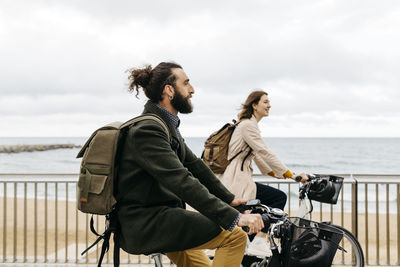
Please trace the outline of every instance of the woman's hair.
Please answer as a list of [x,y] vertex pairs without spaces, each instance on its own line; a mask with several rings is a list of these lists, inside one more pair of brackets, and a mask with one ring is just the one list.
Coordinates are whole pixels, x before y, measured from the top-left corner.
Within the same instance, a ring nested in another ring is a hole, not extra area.
[[242,109],[238,116],[239,121],[243,119],[250,119],[252,116],[254,111],[253,108],[253,104],[257,104],[260,100],[263,95],[268,95],[265,91],[259,90],[258,91],[254,91],[250,93],[246,100],[244,104],[242,104]]
[[128,91],[133,92],[136,90],[136,97],[138,96],[140,87],[142,88],[146,96],[153,102],[157,102],[162,100],[162,95],[165,85],[170,85],[175,86],[176,77],[172,72],[172,68],[178,68],[182,69],[181,65],[171,62],[162,62],[153,69],[150,64],[141,69],[132,68],[126,71],[129,72],[128,80],[129,78],[129,87]]

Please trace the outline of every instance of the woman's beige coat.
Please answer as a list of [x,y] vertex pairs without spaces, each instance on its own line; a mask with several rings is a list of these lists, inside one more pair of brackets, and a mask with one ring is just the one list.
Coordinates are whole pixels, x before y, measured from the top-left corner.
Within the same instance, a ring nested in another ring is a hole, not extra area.
[[[256,185],[252,178],[253,170],[251,166],[253,159],[262,174],[266,175],[272,171],[276,174],[277,178],[283,178],[283,175],[288,169],[269,149],[261,136],[257,121],[254,115],[249,119],[244,119],[236,128],[233,133],[229,144],[228,159],[232,158],[241,151],[243,151],[230,162],[223,174],[219,176],[223,184],[234,194],[236,198],[249,199],[256,199]],[[252,152],[245,161],[243,167],[243,172],[241,169],[242,163],[249,151],[251,146]]]

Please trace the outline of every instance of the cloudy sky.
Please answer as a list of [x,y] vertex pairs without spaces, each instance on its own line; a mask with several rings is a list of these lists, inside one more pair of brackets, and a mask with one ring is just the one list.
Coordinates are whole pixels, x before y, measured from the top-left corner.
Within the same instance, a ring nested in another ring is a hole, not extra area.
[[263,136],[362,136],[400,137],[400,48],[400,1],[340,0],[278,1],[261,0],[245,1],[171,1],[167,0],[149,1],[115,1],[83,0],[38,1],[0,0],[0,136],[86,136],[102,125],[115,120],[124,121],[139,114],[146,99],[143,93],[138,100],[127,92],[127,69],[148,64],[155,66],[161,61],[174,61],[182,65],[196,90],[192,100],[195,109],[191,115],[181,115],[183,136],[207,136],[224,123],[236,117],[241,104],[253,89],[260,88],[268,91],[272,105],[270,116],[259,123]]

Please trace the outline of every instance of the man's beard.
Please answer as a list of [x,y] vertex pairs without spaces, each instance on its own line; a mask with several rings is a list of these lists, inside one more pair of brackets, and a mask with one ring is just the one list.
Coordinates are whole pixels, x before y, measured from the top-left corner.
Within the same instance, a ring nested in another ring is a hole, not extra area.
[[191,113],[193,111],[193,107],[189,100],[190,96],[184,97],[175,87],[175,94],[172,100],[171,101],[171,105],[179,112],[185,114]]

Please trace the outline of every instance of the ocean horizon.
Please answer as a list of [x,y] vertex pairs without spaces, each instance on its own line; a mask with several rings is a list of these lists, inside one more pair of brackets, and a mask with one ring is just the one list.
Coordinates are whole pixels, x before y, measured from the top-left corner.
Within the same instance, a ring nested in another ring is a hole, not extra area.
[[[289,169],[295,172],[341,174],[400,174],[400,138],[378,137],[265,137],[264,139],[267,145]],[[0,173],[78,173],[80,160],[75,158],[80,148],[60,149],[44,151],[26,152],[12,154],[0,153]],[[0,145],[43,144],[66,144],[83,145],[88,137],[0,137]],[[201,155],[206,137],[185,137],[185,142],[197,156]],[[260,173],[254,163],[254,173]]]

